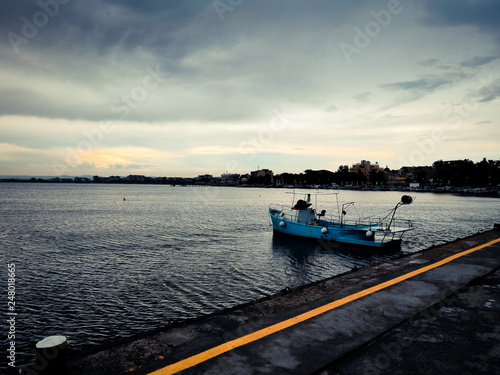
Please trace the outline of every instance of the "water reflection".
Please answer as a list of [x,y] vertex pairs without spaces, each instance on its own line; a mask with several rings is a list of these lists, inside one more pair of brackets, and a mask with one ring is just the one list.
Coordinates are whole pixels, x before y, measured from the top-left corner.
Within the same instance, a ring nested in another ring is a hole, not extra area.
[[360,246],[351,246],[344,244],[338,242],[320,239],[310,239],[288,236],[274,232],[272,242],[273,251],[289,253],[290,255],[299,259],[303,257],[312,256],[322,251],[342,254],[347,257],[354,259],[366,259],[370,263],[370,257],[377,257],[390,255],[397,256],[401,251],[399,247],[379,248],[372,248]]
[[283,235],[279,233],[273,233],[272,242],[272,250],[274,257],[282,259],[282,268],[288,269],[291,276],[289,283],[298,285],[345,272],[349,271],[356,267],[358,269],[393,258],[398,257],[402,252],[398,249],[373,249],[364,247],[348,246],[337,242],[302,238]]
[[317,241],[281,235],[277,233],[273,233],[272,240],[272,251],[277,255],[285,256],[291,259],[294,259],[296,263],[300,264],[306,262],[307,258],[316,256],[321,248]]

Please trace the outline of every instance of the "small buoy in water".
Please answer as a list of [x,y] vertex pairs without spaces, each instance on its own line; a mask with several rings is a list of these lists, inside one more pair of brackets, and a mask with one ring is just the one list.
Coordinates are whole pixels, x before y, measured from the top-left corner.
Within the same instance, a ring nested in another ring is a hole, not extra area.
[[123,201],[126,201],[126,198],[123,198]]
[[278,224],[282,227],[285,227],[286,225],[287,224],[283,221],[280,221],[280,224]]
[[368,237],[369,238],[373,236],[373,232],[371,231],[367,231],[366,233],[366,237]]
[[323,234],[327,234],[328,233],[328,229],[325,227],[324,226],[321,230],[322,235]]

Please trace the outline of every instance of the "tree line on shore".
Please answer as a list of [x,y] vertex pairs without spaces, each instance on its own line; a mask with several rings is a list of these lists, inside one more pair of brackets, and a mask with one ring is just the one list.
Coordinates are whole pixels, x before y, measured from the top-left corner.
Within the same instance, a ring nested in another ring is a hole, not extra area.
[[[496,186],[500,185],[500,160],[488,160],[484,158],[481,162],[475,163],[469,159],[448,161],[438,160],[430,167],[426,166],[414,167],[403,167],[399,170],[381,169],[377,171],[371,170],[368,174],[352,172],[347,165],[340,166],[336,172],[325,170],[307,170],[302,173],[283,173],[274,177],[275,182],[278,178],[283,185],[328,185],[335,184],[340,186],[345,185],[363,185],[367,184],[378,185],[384,185],[396,179],[403,183],[418,183],[422,186],[439,185],[462,186],[466,187],[475,186],[479,187]],[[249,183],[260,184],[271,184],[271,179],[267,176],[249,179]]]
[[24,181],[39,182],[69,182],[120,183],[165,184],[188,185],[221,185],[290,186],[326,186],[336,185],[340,186],[351,185],[375,185],[419,183],[421,187],[428,186],[494,187],[500,186],[500,160],[484,160],[476,163],[468,159],[447,161],[438,160],[431,166],[403,167],[398,170],[382,169],[372,170],[368,173],[354,172],[346,165],[339,166],[337,171],[307,169],[301,173],[291,173],[285,172],[274,176],[270,173],[264,176],[242,175],[230,175],[235,177],[229,181],[207,175],[194,178],[133,176],[124,177],[116,176],[104,177],[94,176],[93,180],[83,177],[68,178],[58,177],[48,179],[34,178],[30,180],[15,179],[13,178],[0,180],[4,182],[20,182]]

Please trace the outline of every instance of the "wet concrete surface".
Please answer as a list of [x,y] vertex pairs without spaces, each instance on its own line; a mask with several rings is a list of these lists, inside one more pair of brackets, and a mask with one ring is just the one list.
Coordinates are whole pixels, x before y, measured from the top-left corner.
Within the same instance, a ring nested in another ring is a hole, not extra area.
[[346,374],[354,375],[399,374],[500,374],[500,270],[498,268],[486,276],[472,281],[469,285],[427,309],[416,314],[374,340],[355,350],[316,373],[321,375]]
[[[232,350],[182,371],[182,374],[369,374],[392,373],[398,374],[419,373],[499,373],[500,347],[498,321],[500,313],[500,244],[497,243],[432,270],[329,311],[308,320]],[[93,353],[73,358],[70,363],[71,374],[146,374],[219,345],[379,284],[450,256],[500,237],[499,230],[493,230],[400,258],[390,262],[338,276],[233,309],[174,327]]]

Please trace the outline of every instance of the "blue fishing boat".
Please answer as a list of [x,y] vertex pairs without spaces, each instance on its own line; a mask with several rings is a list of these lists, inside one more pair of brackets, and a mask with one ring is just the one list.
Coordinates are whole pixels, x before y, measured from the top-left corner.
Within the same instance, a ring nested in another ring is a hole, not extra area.
[[[347,210],[354,206],[354,202],[348,202],[340,205],[338,199],[338,192],[287,192],[293,195],[292,206],[276,205],[269,205],[269,212],[273,227],[273,231],[281,234],[336,242],[350,245],[365,246],[375,248],[388,248],[400,247],[404,233],[414,229],[410,220],[395,219],[396,212],[400,206],[413,203],[413,197],[404,194],[400,201],[386,216],[381,219],[372,218],[353,220],[346,220]],[[331,215],[326,215],[326,210],[317,211],[317,199],[318,195],[336,195],[337,207],[337,217],[335,218]],[[304,199],[300,199],[295,202],[295,195],[304,195]],[[315,204],[312,208],[311,196],[315,196]]]

